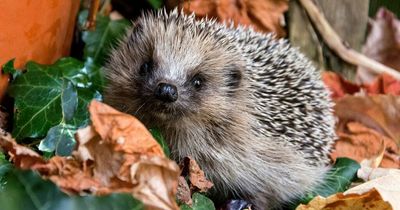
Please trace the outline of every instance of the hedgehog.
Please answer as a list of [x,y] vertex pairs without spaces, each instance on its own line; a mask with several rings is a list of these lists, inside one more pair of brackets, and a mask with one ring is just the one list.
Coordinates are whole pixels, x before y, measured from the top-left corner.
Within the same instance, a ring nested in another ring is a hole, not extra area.
[[134,22],[132,27],[112,52],[105,69],[108,82],[104,95],[105,102],[119,110],[135,116],[149,128],[158,128],[170,147],[171,157],[178,162],[188,156],[194,158],[214,185],[211,194],[216,201],[228,198],[235,198],[247,200],[257,209],[282,208],[282,204],[305,195],[322,182],[330,168],[329,154],[335,137],[331,102],[328,91],[321,80],[319,73],[306,57],[284,39],[278,39],[272,34],[259,33],[249,27],[220,23],[215,20],[205,18],[198,21],[194,14],[188,16],[177,10],[170,12],[162,11],[145,13]]

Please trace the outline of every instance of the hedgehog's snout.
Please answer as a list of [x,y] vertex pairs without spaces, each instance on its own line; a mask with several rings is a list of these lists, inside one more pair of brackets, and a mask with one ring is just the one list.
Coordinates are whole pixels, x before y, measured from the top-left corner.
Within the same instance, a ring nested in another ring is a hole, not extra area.
[[178,98],[178,91],[176,86],[172,84],[164,83],[159,83],[155,89],[154,96],[158,99],[164,102],[170,103],[175,102]]

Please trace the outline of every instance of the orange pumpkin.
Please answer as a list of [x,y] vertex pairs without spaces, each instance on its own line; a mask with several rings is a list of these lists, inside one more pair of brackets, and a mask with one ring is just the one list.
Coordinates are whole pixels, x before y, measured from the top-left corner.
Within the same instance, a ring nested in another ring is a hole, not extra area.
[[[27,61],[31,60],[43,64],[51,64],[61,57],[69,54],[76,18],[80,3],[80,0],[0,0],[0,67],[11,59],[16,58],[15,63],[15,67],[22,68]],[[2,75],[0,71],[0,101],[6,90],[8,81],[8,75]]]

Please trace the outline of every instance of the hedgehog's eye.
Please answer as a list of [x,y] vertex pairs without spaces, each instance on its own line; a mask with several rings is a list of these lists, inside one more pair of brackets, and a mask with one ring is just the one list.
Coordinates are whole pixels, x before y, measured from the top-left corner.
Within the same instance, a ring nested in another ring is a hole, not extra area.
[[139,74],[142,76],[146,76],[151,70],[153,66],[152,62],[150,61],[143,63],[140,68]]
[[200,89],[202,85],[203,81],[203,78],[199,75],[198,74],[194,76],[192,80],[192,84],[196,89]]

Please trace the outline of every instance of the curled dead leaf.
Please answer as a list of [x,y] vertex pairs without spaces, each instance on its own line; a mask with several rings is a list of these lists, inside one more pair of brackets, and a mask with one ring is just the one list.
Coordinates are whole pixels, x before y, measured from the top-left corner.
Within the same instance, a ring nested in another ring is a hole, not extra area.
[[165,157],[162,148],[152,136],[148,129],[138,120],[131,115],[119,112],[111,107],[93,100],[89,107],[89,111],[91,114],[91,120],[94,128],[104,142],[112,144],[115,150],[128,153],[138,153],[150,155],[156,155]]
[[211,1],[197,0],[183,1],[169,0],[170,7],[180,6],[186,13],[190,13],[194,12],[196,16],[201,18],[204,17],[215,18],[221,22],[226,22],[233,21],[235,25],[253,26],[256,30],[262,32],[275,32],[279,38],[286,36],[286,32],[284,29],[284,14],[288,9],[288,0],[239,0],[235,1],[227,0]]
[[357,172],[357,177],[365,181],[369,181],[374,179],[390,175],[395,175],[400,176],[400,171],[399,169],[385,168],[374,168],[366,166],[361,165],[361,167]]
[[348,94],[352,94],[356,93],[360,91],[361,87],[346,80],[340,75],[333,72],[328,71],[324,71],[322,75],[322,79],[324,83],[329,89],[331,93],[331,98],[336,99],[343,97]]
[[339,99],[347,95],[359,95],[361,94],[366,95],[366,94],[370,95],[381,94],[396,95],[400,95],[400,82],[391,76],[387,74],[382,74],[377,76],[375,80],[370,83],[366,84],[355,84],[345,79],[340,75],[333,72],[325,71],[322,75],[323,81],[331,93],[331,98],[335,99]]
[[334,210],[332,209],[339,210],[391,210],[393,209],[391,205],[383,200],[379,193],[375,190],[372,190],[362,194],[353,194],[343,195],[343,193],[339,193],[326,198],[319,196],[316,197],[312,200],[306,205],[302,204],[297,207],[296,210]]
[[[374,179],[350,189],[343,193],[346,197],[352,194],[364,194],[368,192],[372,192],[376,190],[379,194],[382,200],[390,204],[391,209],[400,209],[400,174],[393,174]],[[383,208],[374,208],[377,209],[385,209]],[[374,198],[378,200],[378,196]]]
[[166,158],[161,147],[142,124],[134,117],[117,111],[106,105],[96,101],[91,101],[89,109],[93,125],[79,130],[75,136],[79,146],[72,157],[60,157],[56,156],[47,161],[43,160],[40,156],[28,148],[17,144],[9,135],[3,134],[0,139],[0,145],[12,158],[16,166],[25,169],[37,170],[43,177],[51,180],[67,193],[77,193],[84,194],[89,193],[100,195],[123,192],[131,194],[142,201],[148,209],[178,209],[175,198],[180,170],[176,163]]
[[178,180],[178,181],[177,200],[180,202],[188,205],[191,206],[193,202],[191,197],[191,192],[188,184],[183,176],[180,176]]
[[10,134],[5,132],[4,130],[0,129],[0,145],[3,150],[7,152],[10,157],[10,161],[11,161],[18,167],[22,169],[29,169],[33,167],[38,167],[45,163],[45,162],[41,157],[40,155],[28,148],[17,144]]
[[365,159],[370,159],[377,156],[381,152],[382,148],[382,144],[386,145],[385,150],[383,155],[383,159],[380,165],[383,167],[400,168],[400,162],[398,158],[395,158],[395,156],[400,157],[398,154],[399,150],[396,144],[390,139],[367,127],[362,124],[355,122],[349,122],[344,129],[346,130],[345,132],[341,131],[337,131],[339,139],[335,141],[334,149],[331,154],[331,158],[334,160],[338,157],[348,157],[360,162]]
[[207,192],[213,185],[213,183],[208,180],[205,176],[204,172],[202,171],[200,167],[194,159],[190,157],[185,157],[183,161],[183,166],[180,167],[184,169],[182,173],[184,176],[188,175],[189,177],[190,185],[192,189],[193,190],[198,190],[201,192]]
[[[400,170],[394,169],[382,169],[381,167],[380,171],[386,171],[386,175],[380,172],[380,177],[357,186],[350,189],[342,193],[337,193],[326,198],[319,196],[316,197],[306,205],[299,205],[295,210],[329,210],[333,209],[346,210],[353,210],[357,209],[362,210],[366,209],[371,210],[400,209]],[[362,167],[359,172],[367,168],[372,169],[368,167]]]
[[179,173],[179,169],[176,163],[165,158],[157,156],[141,156],[139,161],[135,163],[131,166],[131,179],[138,183],[137,187],[133,187],[133,193],[134,197],[139,199],[150,209],[179,209],[175,201],[175,196],[177,188],[178,183],[177,181]]
[[[375,18],[371,21],[370,30],[368,35],[364,46],[362,51],[365,55],[390,67],[400,71],[400,21],[393,13],[388,10],[384,8],[380,8],[377,13]],[[357,70],[357,80],[364,83],[367,82],[371,82],[377,75],[365,68],[359,67]]]
[[334,159],[343,156],[352,158],[360,162],[365,159],[369,159],[378,154],[382,144],[386,147],[382,162],[380,167],[389,167],[400,168],[400,123],[400,96],[378,95],[375,96],[346,96],[336,101],[335,110],[335,114],[339,120],[337,125],[336,132],[339,138],[335,143],[334,150],[331,156]]

